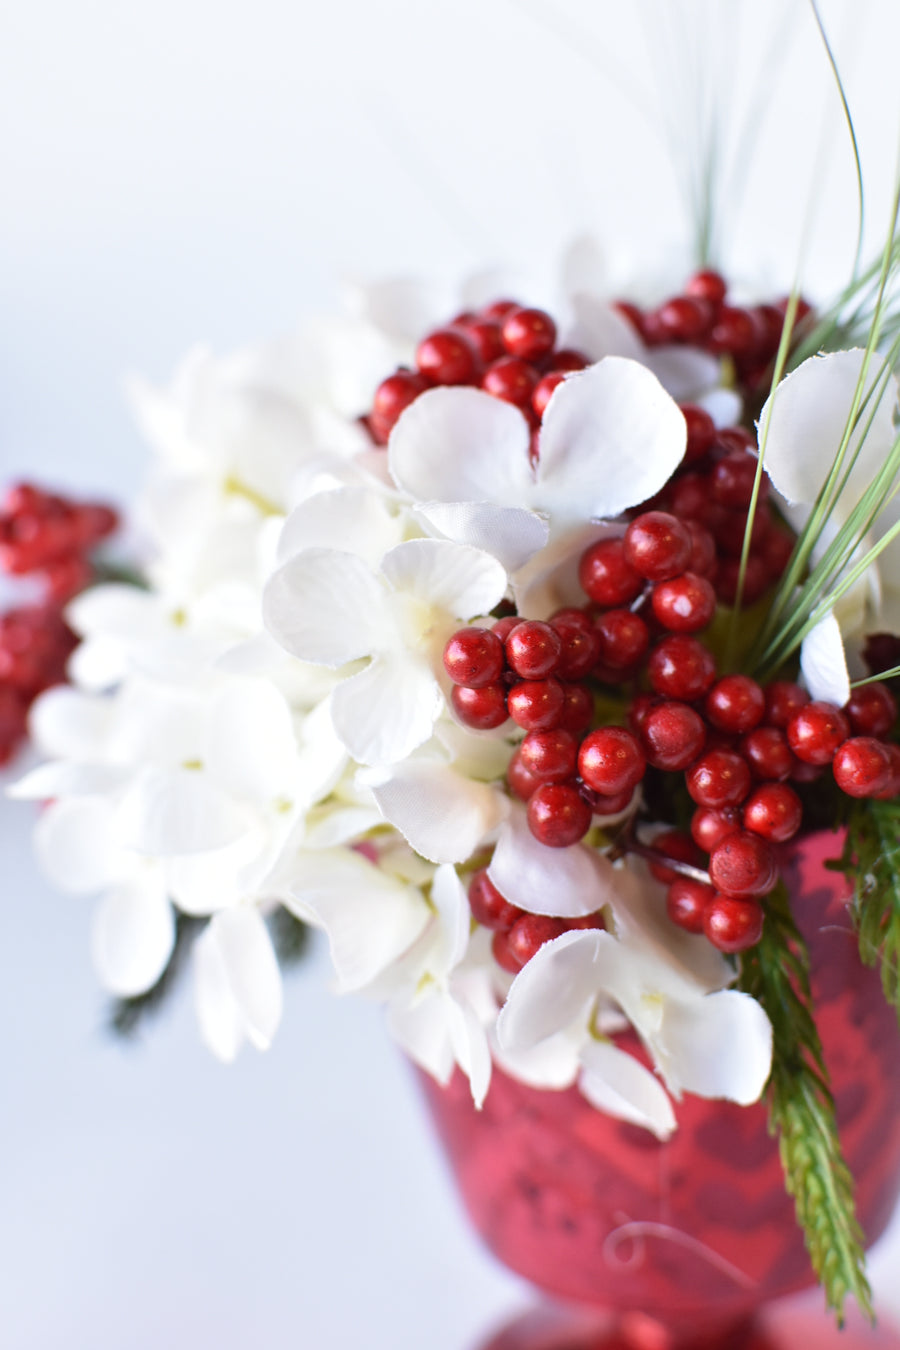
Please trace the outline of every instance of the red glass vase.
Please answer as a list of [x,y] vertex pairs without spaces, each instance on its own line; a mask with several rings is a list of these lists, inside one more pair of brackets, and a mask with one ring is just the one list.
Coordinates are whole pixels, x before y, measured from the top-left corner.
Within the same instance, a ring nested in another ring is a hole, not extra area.
[[[677,1108],[679,1127],[669,1142],[596,1111],[575,1088],[560,1092],[534,1089],[496,1071],[483,1110],[474,1111],[466,1079],[458,1075],[445,1090],[424,1078],[426,1095],[469,1215],[490,1249],[502,1262],[554,1297],[604,1310],[607,1322],[590,1315],[535,1314],[493,1340],[491,1350],[597,1350],[601,1347],[729,1346],[734,1350],[798,1344],[797,1314],[792,1314],[790,1334],[756,1317],[762,1306],[815,1282],[791,1201],[785,1194],[777,1144],[768,1134],[766,1110],[686,1096]],[[817,1016],[835,1095],[844,1151],[857,1181],[857,1210],[869,1243],[881,1233],[892,1213],[900,1184],[900,1038],[895,1015],[883,998],[878,973],[861,966],[847,911],[845,880],[823,864],[839,853],[839,835],[814,834],[785,852],[783,870],[798,922],[810,946]],[[836,1345],[900,1345],[889,1328],[846,1332]],[[809,1346],[830,1345],[827,1314],[820,1312]]]

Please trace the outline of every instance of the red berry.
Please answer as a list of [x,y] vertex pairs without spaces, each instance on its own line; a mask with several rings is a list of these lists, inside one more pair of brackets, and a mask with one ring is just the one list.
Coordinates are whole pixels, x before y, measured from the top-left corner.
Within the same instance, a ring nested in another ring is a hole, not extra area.
[[494,624],[491,630],[501,643],[505,645],[505,642],[511,631],[522,621],[518,615],[509,615],[497,620]]
[[[698,849],[690,835],[679,830],[671,829],[663,831],[654,837],[652,846],[654,851],[674,860],[693,866],[699,866],[702,860]],[[663,884],[668,884],[679,878],[679,872],[658,862],[650,862],[649,867],[652,875]]]
[[569,373],[585,369],[590,363],[587,357],[579,351],[572,349],[559,349],[551,355],[549,362],[549,368],[553,373],[558,371]]
[[663,303],[656,312],[655,322],[667,341],[698,343],[707,335],[714,318],[714,312],[712,306],[702,298],[686,296],[677,296]]
[[792,716],[787,726],[787,739],[792,752],[804,762],[815,765],[824,765],[831,762],[837,749],[850,734],[850,725],[843,713],[832,704],[822,701],[809,702]]
[[691,836],[698,846],[706,853],[711,853],[726,836],[742,829],[742,816],[738,807],[715,808],[699,806],[693,814],[691,822]]
[[539,621],[523,621],[516,625],[510,632],[505,641],[506,658],[512,670],[525,680],[541,680],[555,671],[559,663],[562,652],[562,641],[558,633],[549,624]]
[[70,556],[59,558],[47,563],[43,570],[48,598],[62,605],[88,586],[93,576],[93,570],[89,562],[77,553]]
[[477,688],[499,681],[504,669],[504,646],[492,630],[474,627],[459,630],[451,637],[445,647],[443,657],[444,668],[454,684]]
[[[750,506],[757,469],[757,458],[748,451],[738,450],[729,453],[717,460],[708,478],[710,494],[720,505],[733,509],[740,508],[745,510]],[[762,475],[758,500],[765,499],[768,486],[768,479]]]
[[676,877],[668,887],[666,899],[666,907],[669,918],[677,925],[689,932],[696,934],[703,932],[705,912],[710,902],[717,896],[713,887],[694,879],[683,877]]
[[508,314],[514,310],[520,308],[519,302],[514,300],[506,299],[501,298],[483,307],[481,314],[485,318],[497,321],[502,320]]
[[443,329],[430,334],[421,341],[416,351],[416,364],[421,374],[442,385],[457,385],[471,383],[481,375],[481,364],[473,342],[464,332],[451,329]]
[[630,670],[641,662],[649,645],[649,631],[646,623],[641,616],[626,609],[614,609],[606,612],[596,620],[595,629],[600,642],[600,661],[609,669],[616,672]]
[[541,780],[525,765],[517,748],[509,763],[506,776],[508,785],[514,796],[526,803],[541,784]]
[[692,540],[684,524],[674,516],[662,511],[643,512],[628,526],[624,538],[624,551],[626,560],[639,575],[651,581],[662,581],[681,575],[686,569],[692,550]]
[[880,741],[872,737],[860,736],[845,740],[836,751],[832,765],[835,782],[844,793],[855,798],[876,796],[888,787],[892,776],[892,762],[886,746]]
[[515,722],[527,730],[548,730],[556,727],[565,703],[563,688],[559,681],[552,677],[541,681],[523,681],[510,688],[507,698],[508,712]]
[[705,699],[704,710],[708,719],[717,729],[731,733],[744,733],[752,730],[762,719],[765,709],[765,698],[762,687],[747,675],[736,674],[722,677],[710,690]]
[[692,548],[687,570],[713,580],[717,565],[717,552],[715,539],[711,532],[694,520],[683,521],[691,536]]
[[660,705],[661,700],[653,695],[640,693],[636,695],[632,700],[628,710],[628,721],[631,728],[636,734],[640,733],[646,719],[652,709]]
[[507,932],[522,915],[523,911],[506,900],[490,879],[486,869],[481,869],[473,874],[469,885],[468,896],[471,913],[476,922],[487,928],[501,932]]
[[386,444],[392,429],[401,414],[419,395],[432,386],[430,381],[419,373],[408,370],[399,370],[381,383],[375,393],[370,421],[370,426],[375,439],[380,444]]
[[719,311],[707,341],[708,348],[715,352],[741,356],[753,351],[757,336],[757,329],[753,319],[747,310],[723,305]]
[[626,728],[610,726],[593,731],[583,741],[578,753],[578,770],[583,781],[597,793],[608,795],[631,792],[642,778],[646,767],[646,757],[636,736]]
[[777,869],[773,852],[768,842],[758,834],[747,831],[740,831],[727,835],[710,855],[709,872],[711,881],[716,888],[730,896],[746,899],[760,896],[769,893],[777,879]]
[[495,959],[502,969],[513,975],[517,974],[521,969],[523,964],[516,953],[509,948],[509,933],[495,932],[492,941],[492,952]]
[[777,727],[786,728],[792,717],[802,708],[810,703],[810,694],[797,684],[789,681],[774,681],[765,687],[764,691],[766,702],[765,720],[769,724]]
[[751,785],[750,771],[746,761],[739,755],[729,750],[721,749],[711,749],[688,770],[685,781],[689,794],[698,805],[716,808],[738,805],[746,797]]
[[588,727],[593,719],[594,707],[593,698],[587,686],[577,683],[567,683],[562,685],[564,693],[564,701],[557,725],[561,728],[577,734]]
[[532,407],[537,417],[542,418],[549,402],[557,387],[565,380],[566,372],[562,371],[553,371],[543,376],[535,386],[532,396]]
[[594,913],[569,919],[563,920],[566,931],[577,930],[605,930],[606,925],[602,910]]
[[697,638],[686,635],[671,635],[660,642],[651,654],[648,663],[648,677],[655,692],[666,697],[690,702],[702,696],[711,686],[715,678],[715,657]]
[[802,804],[798,796],[787,784],[770,782],[758,787],[744,803],[743,812],[743,822],[746,829],[774,842],[785,842],[794,836],[802,823]]
[[566,679],[577,680],[589,674],[600,658],[601,640],[590,619],[581,610],[572,610],[553,616],[549,621],[551,626],[558,634],[563,645],[558,667],[558,674]]
[[595,815],[603,819],[619,815],[629,807],[634,797],[634,789],[629,789],[617,794],[605,794],[597,793],[583,785],[580,793]]
[[778,580],[783,573],[794,550],[795,538],[785,530],[771,524],[761,548],[761,557],[772,581]]
[[506,692],[505,686],[497,682],[478,688],[455,685],[451,692],[451,702],[456,715],[465,725],[478,730],[486,730],[501,726],[507,719]]
[[796,761],[789,747],[784,732],[779,728],[772,726],[759,726],[742,738],[740,745],[740,752],[746,759],[756,777],[765,780],[784,781],[789,777]]
[[609,538],[600,541],[589,547],[582,556],[579,566],[579,583],[591,600],[604,607],[624,606],[637,597],[643,587],[643,579],[627,561],[623,538]]
[[531,410],[532,395],[539,379],[538,372],[526,362],[514,357],[504,357],[494,362],[485,372],[481,382],[481,388],[496,398],[513,404],[523,409]]
[[575,788],[565,784],[544,784],[535,791],[529,801],[527,811],[528,822],[532,833],[540,842],[550,847],[567,847],[578,842],[587,832],[591,823],[591,809]]
[[762,908],[757,901],[719,895],[711,901],[704,912],[703,921],[703,932],[713,946],[726,953],[738,953],[755,946],[762,936],[764,917]]
[[502,324],[502,337],[504,345],[510,355],[526,361],[538,361],[549,355],[555,346],[557,330],[553,319],[543,310],[532,308],[520,308],[507,313]]
[[879,737],[886,736],[895,723],[897,714],[897,704],[886,684],[875,682],[854,689],[844,710],[849,718],[852,730],[856,735]]
[[507,937],[508,949],[519,960],[520,968],[526,964],[545,943],[558,937],[567,930],[564,922],[556,917],[526,913],[514,924]]
[[900,794],[900,746],[892,742],[885,745],[891,764],[891,777],[887,786],[877,795],[880,800],[892,799]]
[[708,579],[686,571],[680,576],[655,584],[651,594],[651,603],[654,614],[663,627],[676,632],[693,633],[705,628],[711,621],[715,612],[716,597],[714,590]]
[[546,731],[532,731],[527,734],[517,752],[522,766],[540,782],[564,782],[575,777],[578,753],[578,744],[575,738],[569,731],[558,729]]
[[461,328],[476,352],[482,364],[487,366],[504,356],[505,352],[502,339],[500,323],[494,320],[474,317],[463,321],[457,320],[454,326]]
[[704,269],[696,273],[690,278],[685,287],[685,294],[707,300],[716,307],[723,303],[726,293],[726,283],[719,273],[710,269]]
[[715,424],[712,418],[704,409],[692,404],[681,404],[680,408],[687,424],[687,443],[684,459],[684,463],[691,463],[704,457],[712,446],[716,433]]
[[651,709],[644,719],[641,728],[641,741],[646,751],[648,761],[653,767],[668,770],[679,770],[687,768],[703,750],[706,738],[706,729],[700,716],[686,704],[674,701],[666,701]]

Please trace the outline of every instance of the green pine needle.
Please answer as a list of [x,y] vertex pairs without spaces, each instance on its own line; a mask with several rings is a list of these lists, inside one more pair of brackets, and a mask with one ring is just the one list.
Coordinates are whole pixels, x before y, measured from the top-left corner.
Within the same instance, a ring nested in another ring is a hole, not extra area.
[[860,957],[867,966],[879,967],[885,997],[895,1010],[900,1022],[900,800],[888,801],[865,800],[856,805],[850,818],[842,856],[834,866],[845,873],[852,887],[851,914],[858,934]]
[[777,1134],[787,1190],[794,1197],[796,1213],[815,1272],[824,1289],[826,1301],[842,1326],[846,1297],[852,1295],[868,1318],[874,1319],[871,1291],[865,1272],[864,1238],[855,1213],[854,1181],[841,1151],[834,1106],[812,1006],[807,949],[792,917],[786,891],[781,884],[767,899],[767,918],[762,941],[742,957],[739,987],[761,1003],[773,1024],[773,1068],[766,1089],[770,1132]]

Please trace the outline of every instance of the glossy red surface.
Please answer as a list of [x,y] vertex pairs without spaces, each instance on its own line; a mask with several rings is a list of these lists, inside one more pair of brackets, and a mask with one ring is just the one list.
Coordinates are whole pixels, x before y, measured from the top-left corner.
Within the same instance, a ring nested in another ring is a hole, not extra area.
[[[679,1129],[668,1143],[594,1110],[575,1088],[561,1092],[535,1090],[497,1071],[482,1112],[474,1111],[466,1081],[457,1075],[446,1090],[425,1079],[425,1090],[470,1218],[498,1259],[552,1295],[605,1309],[638,1312],[682,1332],[707,1327],[737,1325],[762,1305],[813,1282],[791,1201],[785,1195],[776,1144],[768,1135],[765,1109],[685,1097],[678,1107]],[[819,1023],[836,1098],[844,1148],[858,1182],[858,1211],[869,1242],[879,1236],[892,1212],[900,1183],[900,1043],[894,1014],[884,1003],[877,974],[860,966],[846,910],[843,879],[822,865],[839,852],[837,836],[823,833],[784,850],[782,863],[797,917],[810,943]],[[733,1331],[726,1343],[739,1346]],[[629,1342],[594,1340],[597,1345]]]

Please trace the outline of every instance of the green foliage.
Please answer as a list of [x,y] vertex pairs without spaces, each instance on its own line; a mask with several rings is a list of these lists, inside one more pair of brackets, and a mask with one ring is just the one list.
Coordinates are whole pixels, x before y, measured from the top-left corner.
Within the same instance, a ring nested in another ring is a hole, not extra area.
[[792,1198],[815,1273],[824,1288],[827,1303],[842,1324],[845,1299],[851,1293],[867,1316],[873,1317],[870,1287],[866,1278],[863,1236],[855,1212],[853,1179],[841,1151],[833,1101],[813,1011],[807,948],[794,922],[785,888],[781,885],[768,897],[766,925],[761,942],[742,957],[739,987],[762,1003],[772,1023],[774,1036],[772,1071],[766,1089],[770,1131],[777,1133],[787,1189]]
[[879,966],[885,997],[894,1008],[900,1022],[900,800],[868,801],[856,803],[850,818],[842,856],[833,866],[846,874],[852,888],[851,912],[857,932],[861,959],[869,966]]

